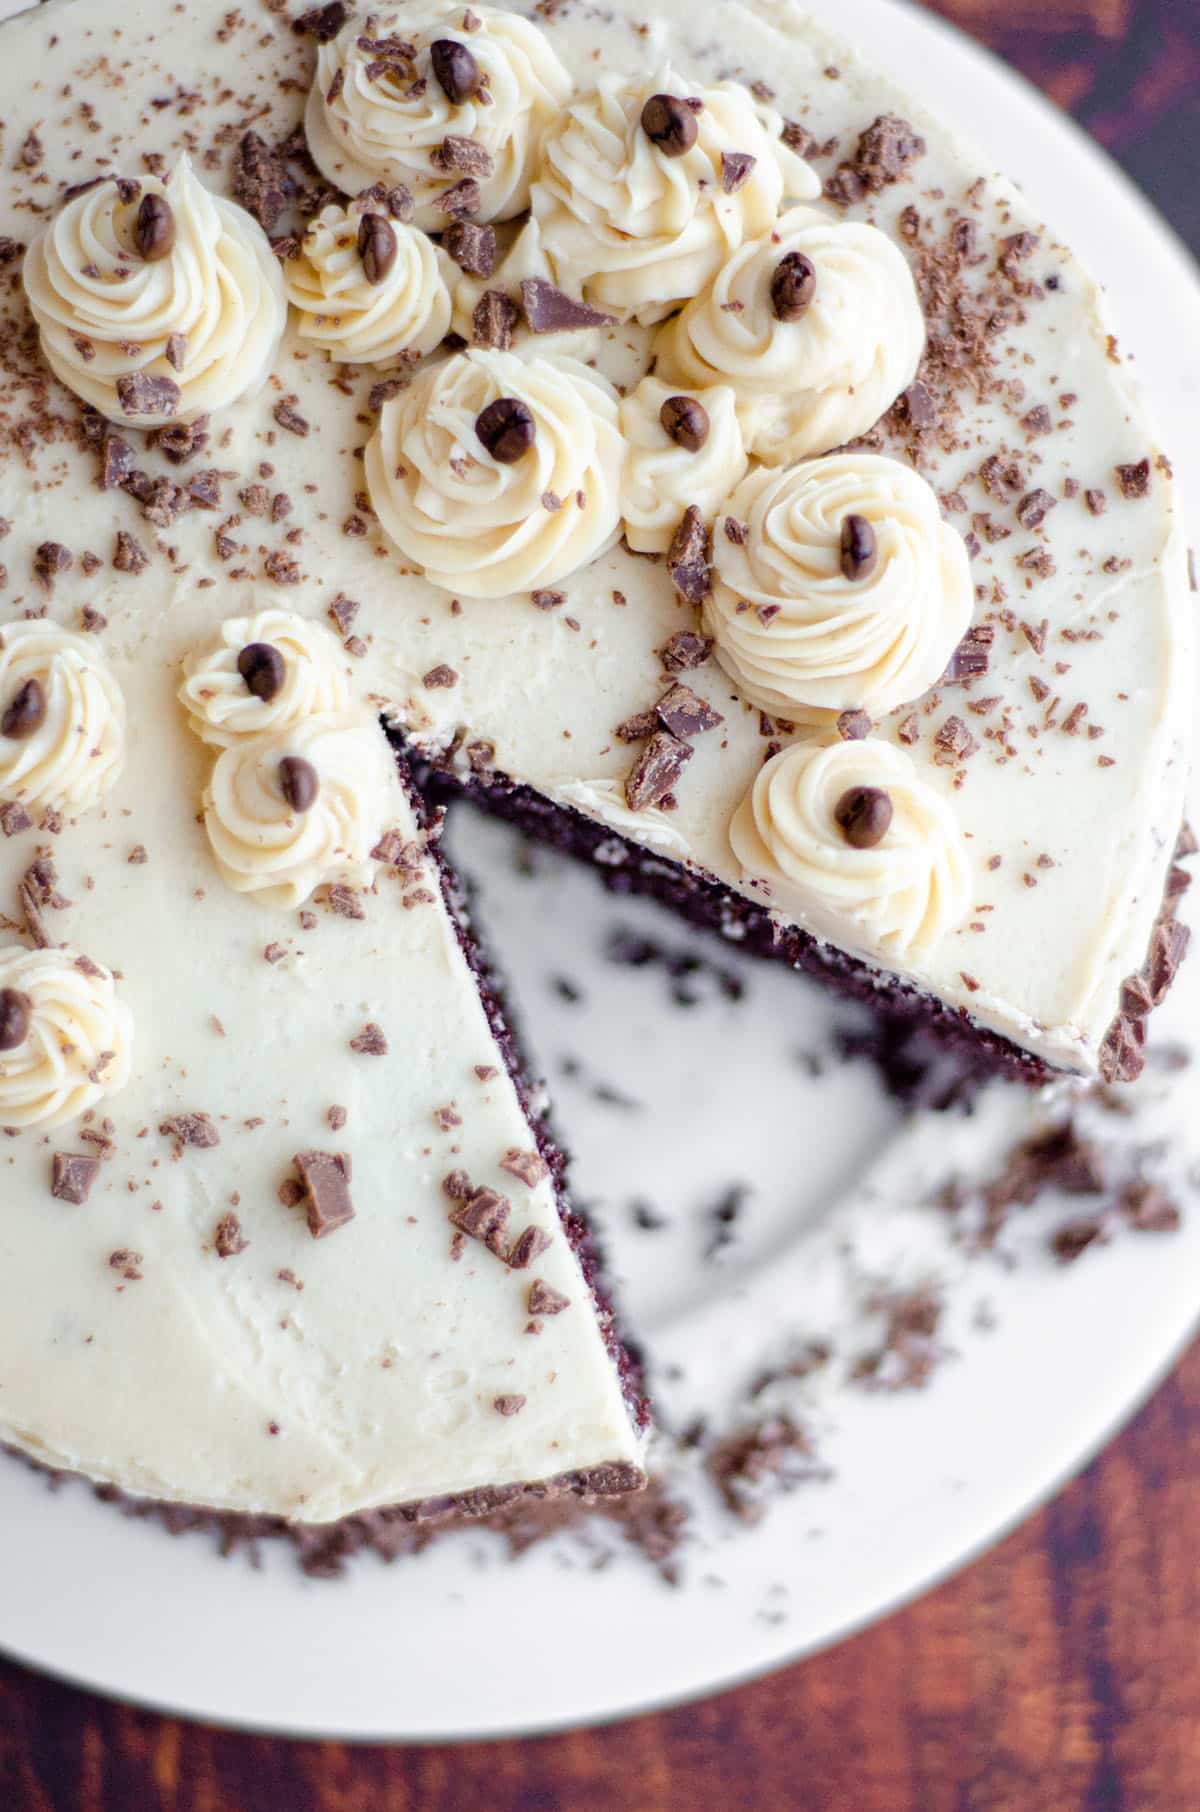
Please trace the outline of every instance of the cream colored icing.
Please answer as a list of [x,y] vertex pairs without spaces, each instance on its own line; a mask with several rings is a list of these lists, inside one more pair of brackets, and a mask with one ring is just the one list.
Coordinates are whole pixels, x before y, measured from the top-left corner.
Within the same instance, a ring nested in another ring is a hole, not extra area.
[[28,1002],[29,1026],[23,1042],[13,1050],[0,1052],[0,1127],[49,1130],[74,1119],[124,1088],[130,1076],[133,1029],[132,1013],[116,992],[113,976],[107,969],[66,949],[9,947],[0,951],[0,989],[13,989]]
[[[732,539],[719,522],[714,540],[713,590],[704,607],[705,628],[716,640],[718,656],[743,696],[767,711],[793,720],[857,707],[879,716],[922,695],[939,679],[971,621],[974,599],[969,560],[962,537],[941,516],[936,494],[921,476],[895,459],[850,452],[786,468],[756,468],[727,500],[723,513],[735,528]],[[844,577],[840,556],[841,524],[849,514],[863,517],[875,531],[876,563],[862,579]]]
[[[23,268],[24,285],[48,364],[68,388],[109,418],[148,427],[220,410],[261,386],[273,364],[285,322],[286,304],[278,265],[260,226],[243,208],[203,187],[184,153],[166,178],[143,177],[140,196],[123,203],[115,180],[104,181],[67,202],[32,243]],[[144,194],[165,196],[175,218],[175,243],[167,258],[145,263],[132,248],[133,221]],[[175,406],[125,410],[118,396],[118,380],[136,374],[169,381],[179,391]]]
[[[924,320],[908,263],[893,239],[869,223],[837,218],[816,208],[796,208],[774,229],[736,247],[705,287],[661,331],[656,341],[658,376],[679,386],[731,383],[737,392],[748,450],[762,461],[778,463],[828,451],[868,431],[914,378],[925,342]],[[771,301],[771,282],[780,262],[792,252],[808,257],[817,278],[812,302],[798,320],[778,320]]]
[[[474,349],[433,367],[385,405],[366,454],[366,482],[380,524],[403,558],[420,566],[433,584],[468,597],[485,597],[554,586],[611,546],[619,526],[622,453],[615,393],[605,379],[577,362]],[[482,445],[474,424],[485,407],[505,396],[524,403],[534,419],[532,449],[513,464],[501,464]]]
[[645,552],[665,552],[687,507],[694,506],[709,520],[745,475],[748,463],[736,410],[734,390],[726,385],[686,392],[706,410],[709,435],[697,451],[690,451],[672,440],[661,423],[662,405],[678,392],[657,378],[648,376],[620,404],[620,423],[625,442],[625,463],[622,487],[622,513],[625,538],[632,549]]
[[0,734],[0,800],[72,814],[92,809],[119,778],[125,760],[126,712],[121,690],[96,637],[73,634],[51,621],[31,619],[5,625],[0,636],[0,715],[30,680],[40,685],[45,705],[44,719],[32,734],[22,737]]
[[451,302],[448,280],[454,271],[449,259],[426,234],[397,220],[387,220],[396,242],[395,261],[381,283],[367,280],[356,241],[362,214],[380,211],[374,204],[353,203],[346,207],[327,205],[307,228],[298,256],[283,266],[288,300],[300,313],[297,330],[301,338],[326,351],[335,362],[393,366],[406,355],[425,355],[435,350],[450,326]]
[[[822,932],[849,921],[864,944],[896,958],[925,956],[964,918],[970,898],[970,869],[963,837],[949,800],[923,782],[910,758],[900,748],[874,738],[828,745],[793,743],[765,764],[729,825],[732,848],[749,881],[765,883],[769,902]],[[845,794],[861,786],[886,791],[894,812],[889,829],[875,848],[851,847],[835,819],[836,807]]]
[[[807,164],[781,142],[779,117],[738,84],[697,85],[664,65],[649,76],[602,74],[594,91],[577,96],[547,132],[532,200],[546,254],[564,287],[581,291],[591,303],[646,322],[661,320],[672,307],[698,292],[735,248],[771,228],[784,201],[812,200],[820,184]],[[640,123],[644,104],[655,93],[701,100],[695,143],[683,156],[667,157],[651,141]],[[756,160],[747,180],[728,194],[722,185],[722,152],[746,154]]]
[[[178,695],[188,714],[191,729],[203,742],[225,748],[251,737],[284,732],[312,715],[344,712],[350,704],[349,661],[331,630],[318,621],[273,607],[252,614],[225,619],[201,645],[188,652]],[[259,643],[273,646],[284,659],[284,684],[275,696],[266,701],[251,692],[238,668],[238,657],[246,646]]]
[[[436,201],[463,173],[440,168],[436,157],[447,135],[472,139],[491,157],[492,172],[480,180],[479,221],[506,220],[526,208],[542,134],[571,92],[571,80],[538,26],[515,14],[484,5],[423,4],[374,12],[375,42],[396,37],[415,46],[416,63],[368,74],[380,56],[363,42],[368,14],[354,13],[338,36],[321,47],[305,116],[306,142],[324,176],[344,191],[354,193],[379,181],[405,184],[416,203],[415,224],[430,232],[445,226],[447,219]],[[488,105],[475,98],[454,105],[432,72],[429,47],[437,39],[465,45],[487,79]],[[462,21],[468,11],[478,25],[466,30]]]

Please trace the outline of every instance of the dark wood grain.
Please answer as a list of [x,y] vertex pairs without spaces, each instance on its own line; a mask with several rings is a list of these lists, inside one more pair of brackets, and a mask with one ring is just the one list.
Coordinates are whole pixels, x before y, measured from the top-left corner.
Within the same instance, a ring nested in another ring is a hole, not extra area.
[[[571,1737],[455,1748],[357,1750],[230,1735],[117,1707],[0,1662],[0,1812],[476,1812],[727,1812],[727,1808],[814,1812],[1198,1812],[1200,1795],[1200,1346],[1196,1346],[1135,1422],[1081,1479],[988,1556],[922,1601],[833,1652],[705,1704]],[[1132,171],[1191,242],[1200,248],[1200,0],[940,0],[937,9],[994,45],[1078,116]]]

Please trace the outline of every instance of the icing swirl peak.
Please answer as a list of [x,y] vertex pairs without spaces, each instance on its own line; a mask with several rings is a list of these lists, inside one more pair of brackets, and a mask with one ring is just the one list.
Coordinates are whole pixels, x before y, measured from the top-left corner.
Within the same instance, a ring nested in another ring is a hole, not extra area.
[[102,966],[62,948],[0,950],[0,990],[11,990],[27,1004],[25,1034],[13,1048],[0,1051],[0,1122],[1,1126],[51,1128],[77,1117],[123,1087],[129,1079],[133,1025],[129,1009],[116,995],[113,976]]
[[407,355],[427,355],[439,344],[450,326],[451,298],[447,280],[454,266],[427,234],[396,220],[384,222],[395,244],[395,256],[375,281],[370,280],[358,242],[363,218],[375,211],[375,204],[354,202],[345,207],[330,204],[309,224],[298,255],[283,267],[288,300],[299,311],[298,332],[300,339],[324,349],[333,361],[391,366]]
[[630,548],[640,552],[666,552],[685,510],[694,504],[708,521],[746,472],[747,460],[731,387],[723,386],[688,393],[688,402],[699,406],[704,427],[700,444],[691,446],[672,436],[664,425],[663,410],[677,394],[672,387],[649,375],[620,403],[620,422],[626,445],[622,498],[624,532]]
[[[66,386],[108,418],[149,427],[222,409],[266,381],[286,321],[286,302],[279,267],[263,230],[243,208],[204,189],[183,155],[166,179],[144,178],[139,199],[124,200],[117,179],[105,179],[69,199],[29,248],[24,265],[24,284],[48,363]],[[137,218],[148,195],[167,201],[175,234],[163,256],[160,243],[137,250]]]
[[[73,634],[48,619],[26,619],[5,626],[0,634],[0,742],[0,799],[72,814],[94,808],[119,778],[125,758],[126,705],[120,688],[94,637]],[[36,711],[20,711],[32,696],[38,702]]]
[[[226,748],[249,737],[286,730],[312,714],[345,711],[350,697],[346,658],[333,632],[320,622],[272,607],[256,614],[226,619],[206,642],[188,654],[178,695],[189,713],[190,727],[203,742]],[[276,684],[253,688],[240,662],[246,648],[274,649],[281,662]]]

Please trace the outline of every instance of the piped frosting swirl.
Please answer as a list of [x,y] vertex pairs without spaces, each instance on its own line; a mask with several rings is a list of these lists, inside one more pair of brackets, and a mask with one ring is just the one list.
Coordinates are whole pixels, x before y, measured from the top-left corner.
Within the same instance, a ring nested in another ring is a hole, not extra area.
[[[769,901],[821,934],[845,943],[847,922],[858,926],[865,947],[895,958],[918,959],[961,922],[969,905],[970,868],[963,835],[947,799],[920,778],[909,756],[890,743],[871,738],[828,745],[795,743],[783,749],[762,767],[730,823],[730,841],[747,880],[767,883]],[[891,804],[891,822],[881,839],[870,847],[853,847],[837,821],[837,810],[847,794],[861,787],[885,791]]]
[[10,709],[27,687],[36,687],[41,720],[22,732],[15,723],[13,734],[0,732],[0,800],[73,814],[94,808],[119,778],[125,760],[126,716],[124,696],[94,637],[75,635],[47,619],[26,619],[5,626],[0,636],[0,722],[7,721]]
[[[321,622],[279,609],[266,609],[255,614],[224,620],[207,642],[192,650],[185,659],[179,697],[187,710],[191,729],[204,743],[225,748],[254,736],[283,732],[311,715],[344,712],[350,697],[347,659],[335,635]],[[275,649],[282,663],[277,687],[252,689],[238,663],[245,649],[259,645]]]
[[[532,204],[544,247],[561,283],[594,304],[646,322],[661,320],[671,309],[703,288],[737,247],[771,229],[784,200],[813,200],[821,188],[812,170],[779,138],[782,122],[733,82],[698,88],[667,67],[648,78],[603,76],[595,89],[576,98],[546,135]],[[696,139],[683,155],[665,155],[642,127],[643,107],[657,93],[695,102]],[[718,376],[697,381],[720,383]]]
[[[532,177],[545,127],[571,94],[571,80],[539,28],[517,14],[477,4],[469,10],[478,28],[464,29],[464,6],[434,4],[377,13],[373,37],[365,34],[363,15],[352,16],[338,36],[322,46],[304,120],[308,146],[323,175],[343,191],[354,193],[379,181],[407,186],[415,203],[414,224],[429,232],[445,227],[448,217],[436,203],[463,175],[479,183],[478,220],[507,220],[528,207]],[[437,41],[459,44],[474,63],[485,99],[474,93],[458,102],[451,99],[434,71],[429,47]],[[443,150],[448,137],[469,140],[478,148],[475,171],[456,166]]]
[[[429,368],[412,385],[386,403],[364,459],[368,490],[382,528],[404,558],[421,567],[431,582],[458,595],[485,598],[551,586],[608,549],[619,531],[622,452],[615,391],[600,375],[569,359],[525,358],[501,351],[471,350]],[[484,410],[504,398],[520,403],[533,423],[529,450],[510,464],[496,457],[481,441],[476,425]]]
[[298,255],[283,267],[288,300],[298,312],[296,331],[301,340],[325,350],[335,362],[392,365],[406,354],[423,356],[433,351],[448,331],[451,317],[451,298],[447,280],[453,273],[451,262],[427,234],[399,221],[385,221],[395,244],[395,257],[381,280],[370,282],[357,244],[362,215],[379,211],[374,205],[355,202],[346,207],[328,205],[309,225]]
[[[68,200],[30,247],[24,263],[24,284],[48,363],[67,387],[110,419],[149,427],[222,409],[265,382],[279,345],[286,319],[286,301],[278,265],[263,230],[243,208],[204,189],[183,155],[165,180],[145,177],[139,195],[126,202],[115,179],[106,179]],[[174,242],[167,256],[144,260],[133,245],[137,211],[147,195],[166,198],[174,221]]]
[[736,412],[734,392],[727,385],[688,393],[690,400],[700,406],[706,423],[703,443],[694,450],[672,438],[662,422],[663,408],[677,393],[655,377],[645,377],[620,404],[620,421],[626,448],[622,495],[623,528],[629,547],[640,552],[665,552],[687,507],[695,505],[707,521],[744,476],[748,463]]
[[113,975],[104,967],[63,948],[0,950],[0,989],[16,991],[27,1002],[28,1022],[24,1037],[14,1049],[0,1051],[0,1126],[51,1128],[77,1117],[126,1085],[130,1072],[133,1023],[129,1009],[116,994]]
[[[939,679],[970,622],[974,598],[968,555],[962,538],[942,518],[936,494],[920,475],[891,458],[850,452],[783,468],[755,468],[728,499],[714,537],[713,587],[704,609],[705,627],[716,643],[718,657],[745,697],[767,712],[794,719],[857,707],[877,715],[918,697]],[[839,550],[843,526],[852,516],[868,523],[874,539],[874,562],[864,576],[847,577]]]
[[[786,213],[775,229],[741,245],[655,340],[658,376],[683,387],[729,383],[735,388],[748,450],[765,463],[784,463],[842,445],[868,430],[914,379],[925,343],[925,323],[913,278],[902,252],[889,236],[867,223],[834,219],[813,208],[797,208]],[[772,285],[781,262],[791,254],[809,261],[816,281],[810,303],[793,319],[781,319],[772,301]]]

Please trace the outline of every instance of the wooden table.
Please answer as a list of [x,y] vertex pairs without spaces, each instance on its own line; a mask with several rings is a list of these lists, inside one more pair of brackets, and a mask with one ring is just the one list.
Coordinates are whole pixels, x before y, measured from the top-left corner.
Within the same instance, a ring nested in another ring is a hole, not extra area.
[[[216,1732],[114,1706],[0,1662],[0,1812],[477,1812],[734,1812],[1197,1812],[1200,1807],[1200,1344],[1134,1423],[1081,1480],[984,1559],[913,1607],[825,1656],[698,1706],[569,1737],[468,1747],[395,1750],[295,1744]],[[1200,0],[938,0],[937,9],[995,45],[1080,118],[1129,168],[1194,244],[1200,248],[1200,185],[1195,182],[1200,125]]]

